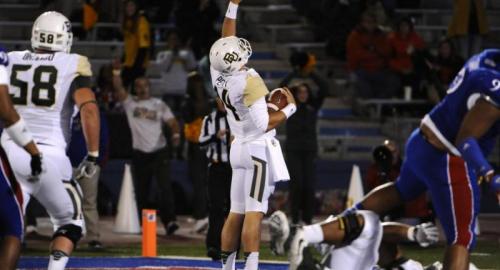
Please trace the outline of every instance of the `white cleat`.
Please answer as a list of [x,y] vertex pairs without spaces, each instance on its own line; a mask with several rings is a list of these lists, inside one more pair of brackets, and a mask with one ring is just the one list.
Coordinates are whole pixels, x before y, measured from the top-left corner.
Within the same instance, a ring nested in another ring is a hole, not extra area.
[[304,249],[308,246],[308,242],[304,239],[304,232],[302,228],[297,228],[296,232],[291,243],[289,255],[289,259],[290,263],[289,270],[297,270],[299,266],[302,262],[304,257],[303,256]]
[[269,227],[271,239],[270,244],[270,248],[274,255],[285,255],[285,243],[289,236],[290,230],[288,220],[286,216],[283,212],[278,210],[271,215],[269,219]]

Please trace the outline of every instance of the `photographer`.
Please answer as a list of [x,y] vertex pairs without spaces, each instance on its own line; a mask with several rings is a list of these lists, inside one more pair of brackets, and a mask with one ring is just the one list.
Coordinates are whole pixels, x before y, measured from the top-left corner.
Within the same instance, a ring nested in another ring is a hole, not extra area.
[[[366,185],[368,192],[378,186],[388,182],[395,182],[399,176],[402,160],[399,149],[394,141],[390,140],[385,140],[382,144],[376,147],[373,152],[374,163],[369,167],[366,178]],[[429,221],[433,221],[428,205],[426,196],[425,194],[406,204],[401,208],[391,212],[386,216],[381,218],[385,221],[398,221],[404,223],[412,223],[408,225],[414,225]],[[398,245],[394,243],[382,241],[379,250],[379,260],[378,264],[385,269],[400,269],[401,266],[415,263],[413,260],[403,257],[402,251]]]

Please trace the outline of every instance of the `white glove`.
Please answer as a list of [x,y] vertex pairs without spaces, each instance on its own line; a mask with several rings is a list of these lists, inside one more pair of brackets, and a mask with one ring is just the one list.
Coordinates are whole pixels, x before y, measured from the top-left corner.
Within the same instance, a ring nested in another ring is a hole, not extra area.
[[82,161],[79,165],[75,173],[75,179],[86,178],[90,178],[94,176],[97,171],[97,157],[87,155]]
[[439,238],[439,230],[433,223],[429,222],[427,223],[423,223],[415,226],[410,229],[408,233],[409,239],[416,242],[422,247],[427,247],[434,244],[438,242]]

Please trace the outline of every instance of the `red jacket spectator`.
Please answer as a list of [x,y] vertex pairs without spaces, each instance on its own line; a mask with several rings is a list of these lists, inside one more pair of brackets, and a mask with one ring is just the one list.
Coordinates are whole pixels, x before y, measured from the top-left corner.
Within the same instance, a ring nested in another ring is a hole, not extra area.
[[422,50],[425,46],[423,39],[413,30],[413,26],[410,20],[404,19],[398,23],[397,27],[398,31],[390,34],[388,39],[390,46],[392,50],[392,56],[389,61],[389,65],[391,69],[397,72],[401,73],[406,74],[413,71],[412,54],[417,50]]
[[353,30],[348,37],[346,46],[347,48],[347,59],[349,71],[354,71],[360,69],[371,72],[375,71],[379,71],[383,69],[387,66],[387,61],[390,55],[390,48],[386,34],[377,27],[375,19],[372,15],[365,13],[362,17],[360,25]]

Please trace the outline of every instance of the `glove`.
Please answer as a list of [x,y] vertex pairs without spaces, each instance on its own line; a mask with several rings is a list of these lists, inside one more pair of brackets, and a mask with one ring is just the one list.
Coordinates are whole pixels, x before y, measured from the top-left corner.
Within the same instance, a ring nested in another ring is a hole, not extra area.
[[90,178],[94,176],[97,171],[97,157],[93,156],[87,155],[79,165],[75,173],[75,177],[77,180],[83,178]]
[[427,247],[436,243],[439,239],[439,233],[438,229],[433,223],[429,222],[428,223],[424,223],[414,226],[413,233],[413,241],[415,241],[422,247]]
[[9,62],[9,59],[5,49],[4,48],[0,46],[0,65],[4,66],[8,66]]
[[30,163],[31,171],[31,176],[28,181],[35,182],[39,180],[39,176],[42,172],[42,154],[36,154],[38,155],[33,155],[32,154]]

